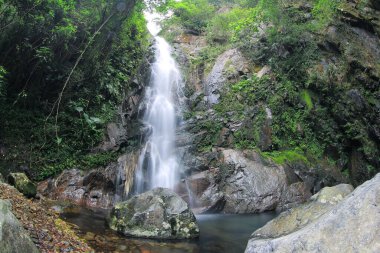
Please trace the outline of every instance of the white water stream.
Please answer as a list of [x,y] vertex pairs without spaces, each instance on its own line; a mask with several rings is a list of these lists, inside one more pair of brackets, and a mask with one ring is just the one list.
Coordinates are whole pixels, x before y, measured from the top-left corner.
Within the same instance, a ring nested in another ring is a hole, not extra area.
[[171,47],[165,40],[157,35],[161,29],[158,23],[160,16],[146,12],[145,16],[148,22],[148,28],[155,39],[155,60],[152,66],[152,70],[150,84],[146,91],[145,97],[146,105],[146,109],[143,120],[144,125],[147,129],[146,134],[146,143],[140,155],[136,171],[135,186],[135,193],[139,193],[157,187],[164,187],[173,189],[175,184],[179,181],[178,164],[176,157],[175,143],[176,121],[176,91],[180,90],[181,80],[181,76],[175,61],[171,55]]

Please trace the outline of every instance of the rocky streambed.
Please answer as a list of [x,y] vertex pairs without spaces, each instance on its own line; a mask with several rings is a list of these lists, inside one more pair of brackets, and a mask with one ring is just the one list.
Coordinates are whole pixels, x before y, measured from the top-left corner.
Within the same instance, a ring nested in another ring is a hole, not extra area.
[[[191,240],[154,240],[140,239],[149,236],[131,234],[135,231],[136,224],[141,223],[140,229],[152,230],[152,225],[165,224],[166,218],[170,218],[178,212],[190,217],[189,222],[196,222],[187,208],[187,204],[174,193],[159,188],[135,197],[113,209],[111,216],[116,212],[126,214],[122,217],[117,217],[122,223],[121,230],[113,228],[118,234],[107,227],[106,213],[83,209],[76,212],[66,212],[61,215],[65,220],[76,225],[78,235],[86,239],[94,249],[100,252],[198,252],[206,253],[227,252],[280,252],[379,252],[380,244],[377,239],[380,232],[380,173],[372,179],[355,189],[350,184],[341,184],[331,187],[326,187],[314,195],[305,203],[283,212],[279,215],[273,212],[247,215],[241,214],[205,214],[196,216],[199,230],[199,236],[186,236]],[[165,232],[173,230],[169,224],[168,228],[157,226]],[[131,221],[133,226],[132,232],[125,229]],[[160,238],[173,238],[169,235]],[[120,234],[130,235],[125,238]],[[113,221],[110,226],[117,224]],[[149,237],[157,238],[157,235]],[[140,203],[135,202],[140,199]]]
[[84,239],[98,252],[123,252],[127,253],[134,252],[167,253],[219,253],[223,252],[238,253],[244,252],[248,240],[253,230],[262,226],[278,215],[274,212],[268,212],[260,214],[242,215],[214,214],[196,215],[200,232],[199,238],[188,240],[154,240],[126,237],[110,229],[107,225],[106,221],[107,213],[98,209],[76,208],[78,209],[67,209],[61,216],[65,221],[73,224],[77,234]]
[[[113,209],[90,209],[70,203],[66,208],[61,209],[49,203],[48,199],[32,200],[27,199],[16,189],[4,183],[0,184],[0,197],[11,201],[0,201],[2,213],[0,217],[1,232],[0,243],[4,252],[23,252],[14,250],[14,246],[21,242],[17,234],[24,234],[22,245],[36,251],[47,252],[51,249],[55,252],[92,252],[91,246],[95,252],[151,252],[156,253],[176,252],[180,253],[193,252],[211,253],[222,252],[236,253],[245,252],[380,252],[380,244],[377,239],[380,232],[380,173],[355,189],[350,184],[341,184],[330,187],[325,187],[302,204],[298,204],[280,214],[275,212],[263,212],[255,214],[202,214],[194,216],[185,201],[172,191],[162,188],[158,188],[133,197],[126,201],[116,204]],[[11,228],[14,236],[7,239],[9,224],[13,224]],[[61,219],[51,210],[53,209],[61,212]],[[61,220],[69,222],[69,226]],[[52,205],[52,209],[45,207]],[[150,234],[144,234],[147,230]]]

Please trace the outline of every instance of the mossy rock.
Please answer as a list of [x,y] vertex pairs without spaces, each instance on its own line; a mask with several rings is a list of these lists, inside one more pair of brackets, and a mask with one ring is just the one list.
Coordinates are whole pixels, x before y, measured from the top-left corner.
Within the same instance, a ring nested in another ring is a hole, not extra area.
[[127,236],[147,238],[166,239],[187,239],[199,237],[199,231],[195,216],[190,209],[185,201],[172,191],[164,188],[157,188],[133,197],[127,201],[116,204],[111,213],[109,224],[112,229]]
[[26,173],[10,173],[8,177],[8,180],[9,184],[13,185],[14,187],[24,195],[27,197],[35,197],[37,193],[37,188],[35,184],[24,174]]

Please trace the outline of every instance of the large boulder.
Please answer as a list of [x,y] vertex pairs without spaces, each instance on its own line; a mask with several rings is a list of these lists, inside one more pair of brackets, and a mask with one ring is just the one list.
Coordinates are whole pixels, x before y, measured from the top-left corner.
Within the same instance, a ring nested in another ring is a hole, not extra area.
[[293,232],[305,226],[318,218],[331,209],[346,196],[353,191],[353,186],[346,184],[341,184],[333,187],[326,187],[316,194],[312,196],[308,202],[303,205],[288,210],[280,214],[279,217],[271,221],[263,227],[257,230],[253,234],[253,236],[261,237],[265,238],[282,236]]
[[210,169],[206,171],[194,174],[186,179],[184,187],[190,192],[189,200],[199,212],[247,213],[258,213],[270,210],[281,210],[306,201],[311,196],[310,189],[292,171],[280,166],[267,162],[257,153],[253,151],[242,151],[230,149],[219,149],[218,154],[219,167]]
[[133,197],[127,201],[116,204],[111,213],[109,224],[112,229],[127,236],[148,238],[171,239],[184,239],[195,238],[199,236],[199,231],[195,216],[189,208],[186,202],[179,197],[176,193],[168,189],[162,188],[157,188]]
[[[290,186],[293,182],[288,182],[288,178],[286,172],[283,167],[278,166],[271,164],[266,164],[257,154],[253,153],[251,157],[247,154],[242,153],[236,150],[222,150],[224,163],[232,167],[234,172],[225,179],[226,184],[223,190],[225,196],[226,204],[224,208],[224,212],[235,213],[249,213],[262,212],[268,210],[274,210],[290,203],[302,203],[310,196],[310,192],[307,191],[302,182],[294,182],[296,185]],[[295,194],[290,193],[295,190]]]
[[313,196],[310,201],[304,205],[283,213],[277,218],[253,233],[253,238],[249,241],[245,253],[253,252],[257,253],[266,252],[380,252],[380,243],[378,239],[380,232],[380,174],[377,174],[373,179],[366,182],[351,193],[352,187],[348,185],[341,185],[330,188],[325,188],[319,193]]
[[9,184],[13,185],[15,188],[27,197],[35,197],[37,192],[37,186],[24,174],[26,173],[10,173],[8,177],[8,180]]
[[11,205],[9,201],[0,200],[0,248],[2,253],[26,253],[24,252],[33,253],[38,253],[39,251],[29,236],[15,216],[11,213]]

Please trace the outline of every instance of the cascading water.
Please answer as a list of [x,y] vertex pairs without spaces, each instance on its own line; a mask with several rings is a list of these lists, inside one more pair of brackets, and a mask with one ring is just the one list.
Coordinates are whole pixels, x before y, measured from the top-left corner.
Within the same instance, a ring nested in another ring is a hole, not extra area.
[[146,106],[146,110],[143,118],[146,129],[146,142],[138,161],[135,180],[135,192],[138,193],[157,187],[173,188],[175,184],[179,180],[178,171],[178,165],[176,157],[175,144],[175,135],[177,118],[176,113],[175,95],[181,84],[181,76],[175,61],[171,55],[171,48],[165,40],[157,35],[160,30],[157,20],[157,15],[146,13],[149,30],[155,38],[155,61],[152,66],[151,80],[145,96]]

